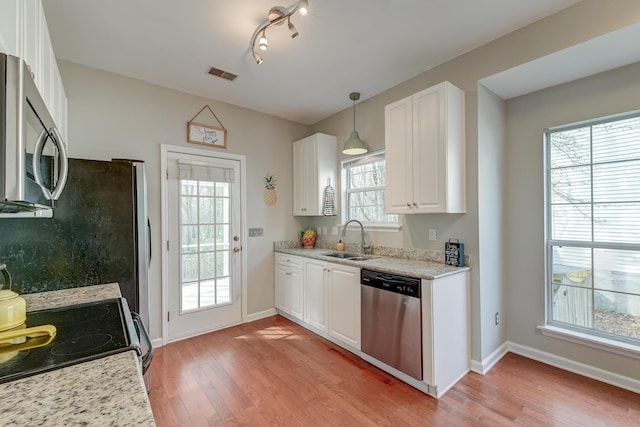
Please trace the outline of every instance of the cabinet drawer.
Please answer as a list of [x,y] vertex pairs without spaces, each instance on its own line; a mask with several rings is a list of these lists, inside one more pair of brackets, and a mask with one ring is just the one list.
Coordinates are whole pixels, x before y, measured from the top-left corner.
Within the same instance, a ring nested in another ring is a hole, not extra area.
[[290,255],[278,253],[277,252],[276,257],[277,263],[283,265],[287,265],[295,267],[302,268],[302,258],[297,256]]

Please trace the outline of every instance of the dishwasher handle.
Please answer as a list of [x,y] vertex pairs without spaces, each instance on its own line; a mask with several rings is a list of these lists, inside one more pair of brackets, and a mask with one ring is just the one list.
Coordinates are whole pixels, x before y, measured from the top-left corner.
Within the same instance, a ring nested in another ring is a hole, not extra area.
[[388,273],[379,272],[371,270],[363,269],[361,272],[361,284],[364,286],[368,286],[383,290],[413,297],[420,298],[421,296],[421,279]]

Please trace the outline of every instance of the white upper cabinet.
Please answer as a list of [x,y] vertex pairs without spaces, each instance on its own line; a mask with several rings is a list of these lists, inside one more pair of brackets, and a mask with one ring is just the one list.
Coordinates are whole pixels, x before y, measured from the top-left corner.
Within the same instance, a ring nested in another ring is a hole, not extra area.
[[19,42],[18,33],[20,29],[19,23],[20,17],[20,9],[18,0],[0,0],[0,52],[15,56],[19,56]]
[[24,60],[31,72],[35,83],[62,137],[66,144],[67,138],[67,99],[57,65],[56,58],[52,46],[41,0],[0,0],[0,52],[20,57]]
[[337,140],[334,136],[318,133],[293,143],[293,216],[322,216],[324,191],[330,179],[331,186],[335,186],[336,179],[337,147]]
[[388,213],[466,213],[465,178],[464,92],[447,81],[385,106],[385,150],[387,174],[386,208]]

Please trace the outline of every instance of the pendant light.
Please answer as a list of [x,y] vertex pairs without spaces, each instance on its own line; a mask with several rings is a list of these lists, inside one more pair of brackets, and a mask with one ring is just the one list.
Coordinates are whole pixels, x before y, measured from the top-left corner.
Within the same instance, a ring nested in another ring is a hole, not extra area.
[[354,127],[349,139],[345,142],[343,148],[342,153],[348,155],[357,155],[367,153],[368,149],[365,142],[361,140],[355,128],[355,105],[356,101],[360,99],[360,93],[356,92],[352,92],[349,96],[350,99],[353,100],[353,117]]

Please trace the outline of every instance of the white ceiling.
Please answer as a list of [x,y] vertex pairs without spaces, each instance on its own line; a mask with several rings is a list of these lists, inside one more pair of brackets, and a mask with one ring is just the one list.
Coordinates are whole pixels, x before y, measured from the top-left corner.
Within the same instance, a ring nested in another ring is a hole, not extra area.
[[[244,107],[305,124],[312,124],[353,105],[347,94],[353,91],[362,92],[361,101],[375,95],[452,58],[578,2],[571,0],[309,0],[310,12],[306,17],[295,15],[293,21],[301,36],[291,40],[286,24],[268,29],[269,49],[263,53],[264,63],[258,66],[251,56],[250,42],[255,30],[267,21],[266,12],[273,6],[293,7],[297,0],[280,3],[265,0],[43,0],[46,17],[57,58],[135,78],[163,86]],[[207,74],[210,65],[240,75],[233,83]]]

